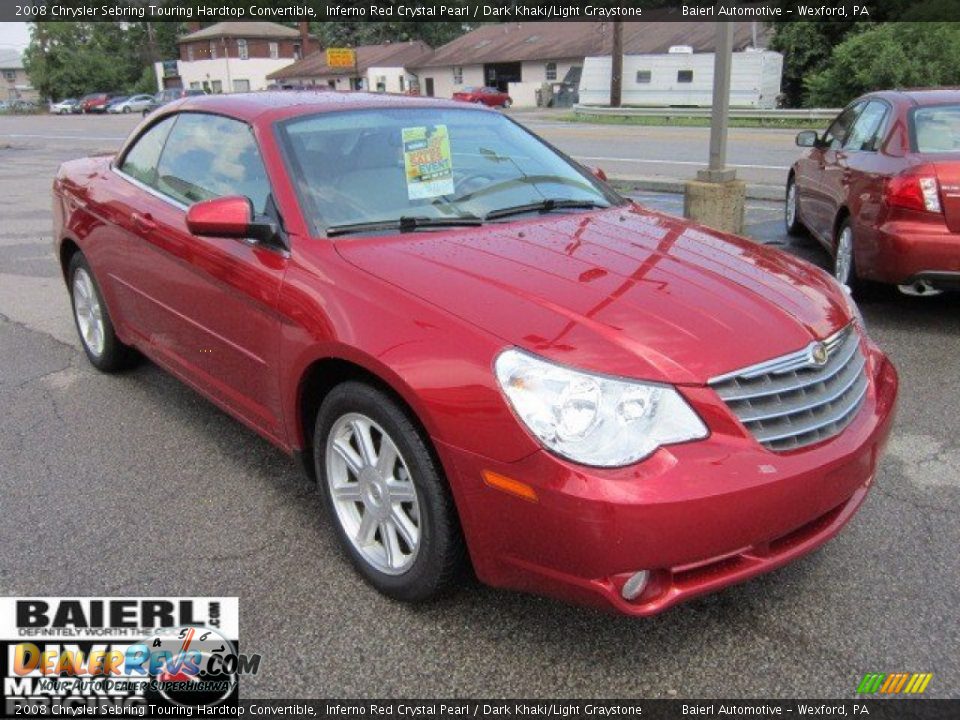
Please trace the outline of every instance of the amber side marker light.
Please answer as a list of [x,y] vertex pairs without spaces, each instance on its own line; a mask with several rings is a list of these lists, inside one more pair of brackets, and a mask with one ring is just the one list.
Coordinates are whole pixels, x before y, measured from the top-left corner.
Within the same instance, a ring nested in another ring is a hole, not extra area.
[[536,491],[530,486],[522,482],[485,469],[483,473],[484,480],[487,485],[532,502],[538,502],[538,497]]

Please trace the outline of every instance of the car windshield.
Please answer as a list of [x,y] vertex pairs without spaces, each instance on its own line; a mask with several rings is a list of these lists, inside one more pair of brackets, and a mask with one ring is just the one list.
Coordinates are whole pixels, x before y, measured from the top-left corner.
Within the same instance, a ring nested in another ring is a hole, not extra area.
[[913,111],[912,118],[914,143],[916,152],[925,153],[949,153],[960,152],[960,105],[942,105],[938,106],[919,107]]
[[419,221],[418,225],[480,221],[513,215],[576,208],[604,207],[624,201],[599,183],[589,173],[569,162],[520,126],[501,115],[476,109],[421,108],[389,108],[325,113],[292,119],[280,124],[280,133],[304,210],[318,233],[365,224]]

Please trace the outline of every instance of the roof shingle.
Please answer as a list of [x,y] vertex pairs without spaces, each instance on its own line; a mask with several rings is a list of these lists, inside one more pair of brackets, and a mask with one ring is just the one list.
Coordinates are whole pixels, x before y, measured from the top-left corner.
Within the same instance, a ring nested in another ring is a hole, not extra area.
[[233,21],[217,23],[180,37],[178,42],[182,43],[191,41],[227,37],[258,38],[286,39],[299,37],[299,30],[275,23],[258,21],[248,22]]
[[[532,22],[491,24],[482,26],[436,49],[433,55],[413,67],[457,66],[476,64],[581,58],[589,56],[608,55],[612,52],[613,22]],[[684,45],[692,46],[695,52],[712,52],[715,47],[715,22],[624,22],[623,43],[625,54],[665,53],[672,46]],[[736,23],[734,46],[738,50],[752,44],[752,31],[750,22]],[[758,45],[762,47],[769,32],[758,22]]]

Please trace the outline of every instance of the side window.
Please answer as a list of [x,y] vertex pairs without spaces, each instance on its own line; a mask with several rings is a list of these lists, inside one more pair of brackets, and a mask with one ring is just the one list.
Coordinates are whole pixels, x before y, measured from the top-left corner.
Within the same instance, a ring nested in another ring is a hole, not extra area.
[[182,203],[189,205],[199,201],[227,195],[242,195],[250,198],[257,213],[264,212],[270,189],[263,163],[252,131],[247,124],[230,118],[200,113],[182,113],[170,134],[158,166],[157,189]]
[[151,187],[156,187],[157,175],[157,168],[163,147],[175,119],[174,117],[169,117],[149,128],[145,133],[141,135],[131,149],[127,152],[119,169],[131,177]]
[[843,145],[844,149],[854,151],[871,151],[876,149],[874,143],[883,125],[889,109],[886,104],[879,101],[870,101],[860,114]]
[[831,149],[836,150],[841,148],[857,117],[864,106],[864,102],[859,102],[847,108],[837,117],[824,134],[824,143]]

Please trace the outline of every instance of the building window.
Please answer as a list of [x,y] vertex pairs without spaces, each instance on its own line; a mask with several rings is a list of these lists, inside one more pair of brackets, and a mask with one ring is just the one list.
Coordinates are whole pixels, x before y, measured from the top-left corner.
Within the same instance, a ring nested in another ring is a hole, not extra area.
[[269,42],[269,54],[271,59],[279,59],[279,47],[277,42]]
[[233,79],[233,92],[250,92],[250,81],[246,79]]
[[557,79],[557,64],[554,62],[548,62],[546,65],[546,80],[553,81]]
[[636,74],[636,83],[641,84],[650,84],[652,77],[652,71],[648,70],[638,70]]
[[693,83],[693,70],[679,70],[677,74],[677,83]]
[[213,80],[211,84],[212,88],[212,92],[215,94],[219,94],[223,92],[222,84],[222,80]]
[[400,93],[405,92],[406,88],[405,83],[405,78],[403,75],[399,76],[399,83]]
[[190,89],[197,90],[203,89],[202,88],[202,84],[198,81],[194,81],[190,83]]
[[187,60],[191,62],[195,60],[195,46],[192,44],[187,44]]
[[209,44],[210,50],[210,55],[211,59],[217,59],[218,55],[216,41],[211,40]]
[[5,79],[9,82],[15,82],[16,78],[16,72],[13,70],[4,70],[3,73]]
[[295,60],[300,60],[302,55],[301,47],[300,43],[295,43],[293,47],[293,56]]
[[249,59],[249,52],[247,40],[242,38],[237,40],[238,53],[240,60],[245,60]]
[[459,66],[455,66],[453,69],[453,82],[458,85],[463,83],[463,68]]

